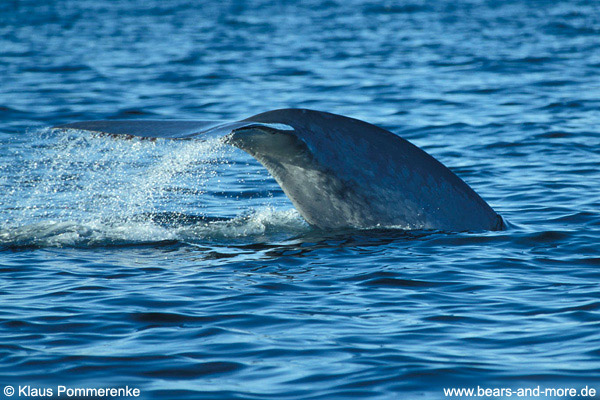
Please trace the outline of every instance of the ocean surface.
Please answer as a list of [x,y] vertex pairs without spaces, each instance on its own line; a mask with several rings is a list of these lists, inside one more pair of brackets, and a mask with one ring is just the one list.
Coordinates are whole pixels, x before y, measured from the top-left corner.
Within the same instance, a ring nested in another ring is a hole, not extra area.
[[[344,0],[270,1],[7,0],[0,2],[0,388],[0,398],[24,398],[18,387],[57,392],[58,384],[69,388],[134,387],[143,399],[449,399],[443,388],[594,388],[600,393],[600,3],[592,1],[458,0],[392,2]],[[54,125],[93,119],[162,119],[235,120],[283,107],[311,108],[355,117],[386,128],[426,150],[462,178],[505,218],[509,228],[498,232],[456,232],[392,230],[320,231],[307,225],[265,169],[242,151],[211,141],[128,140],[49,130]],[[8,397],[7,384],[17,391]]]

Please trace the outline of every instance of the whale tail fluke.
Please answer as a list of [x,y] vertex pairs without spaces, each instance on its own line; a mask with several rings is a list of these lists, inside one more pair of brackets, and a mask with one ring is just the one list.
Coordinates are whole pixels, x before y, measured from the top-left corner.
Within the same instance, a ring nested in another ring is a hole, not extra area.
[[123,135],[148,138],[186,139],[218,138],[247,152],[265,166],[307,222],[322,229],[396,227],[406,229],[436,229],[449,231],[500,230],[504,228],[502,218],[476,193],[462,180],[427,153],[393,133],[360,120],[324,112],[301,109],[285,109],[271,111],[233,122],[212,121],[158,120],[117,120],[80,122],[54,127],[59,130],[81,130],[119,136]]
[[230,132],[237,127],[244,125],[238,122],[210,121],[182,120],[99,120],[97,121],[82,121],[53,127],[53,129],[60,130],[79,130],[111,135],[116,135],[133,136],[145,138],[190,139],[205,134],[223,135]]

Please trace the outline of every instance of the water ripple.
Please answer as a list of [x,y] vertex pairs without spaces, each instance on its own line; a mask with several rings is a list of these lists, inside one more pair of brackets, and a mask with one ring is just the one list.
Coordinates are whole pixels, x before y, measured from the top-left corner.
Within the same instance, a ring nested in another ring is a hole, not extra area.
[[[223,2],[86,0],[75,2],[0,1],[0,268],[0,377],[10,384],[52,388],[57,385],[139,386],[145,398],[232,399],[441,398],[444,387],[581,387],[595,385],[600,369],[598,240],[600,227],[598,73],[600,13],[593,1],[470,1],[404,2],[308,0],[304,2],[230,1]],[[255,161],[239,151],[205,143],[118,140],[81,134],[58,136],[39,129],[76,120],[109,119],[237,119],[280,107],[309,107],[356,117],[390,129],[428,151],[464,179],[506,219],[506,231],[461,233],[388,230],[322,232],[306,225],[274,181]]]

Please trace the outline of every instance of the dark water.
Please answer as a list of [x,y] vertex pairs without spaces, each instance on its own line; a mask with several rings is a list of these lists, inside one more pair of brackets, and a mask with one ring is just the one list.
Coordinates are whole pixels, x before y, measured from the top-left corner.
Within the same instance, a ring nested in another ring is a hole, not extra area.
[[[443,387],[600,387],[600,28],[600,4],[592,1],[438,1],[434,2],[326,1],[281,2],[259,1],[5,1],[0,7],[0,385],[43,387],[138,387],[143,398],[232,399],[444,398]],[[476,233],[378,231],[320,232],[307,226],[265,170],[244,153],[212,143],[128,141],[51,133],[43,129],[55,124],[90,119],[135,118],[237,119],[280,107],[305,107],[353,116],[390,129],[431,153],[465,180],[511,224],[507,231]]]

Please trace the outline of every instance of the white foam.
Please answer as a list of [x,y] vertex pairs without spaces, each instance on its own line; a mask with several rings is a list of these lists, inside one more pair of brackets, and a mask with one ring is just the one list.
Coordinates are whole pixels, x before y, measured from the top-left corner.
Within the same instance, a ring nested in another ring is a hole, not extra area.
[[281,234],[290,235],[294,235],[306,232],[310,229],[308,225],[295,209],[281,210],[277,210],[270,207],[253,210],[227,221],[219,221],[183,228],[178,231],[178,236],[183,240],[213,239],[224,238],[235,239],[244,238],[254,238],[268,236],[277,236]]
[[119,245],[173,241],[191,243],[200,243],[206,240],[243,239],[254,241],[258,239],[269,238],[275,239],[291,237],[308,231],[309,227],[296,210],[277,210],[269,208],[250,211],[230,220],[197,223],[183,226],[176,224],[164,226],[150,220],[92,221],[63,221],[47,220],[8,229],[0,229],[0,246],[21,247],[31,246],[40,247],[79,247]]

